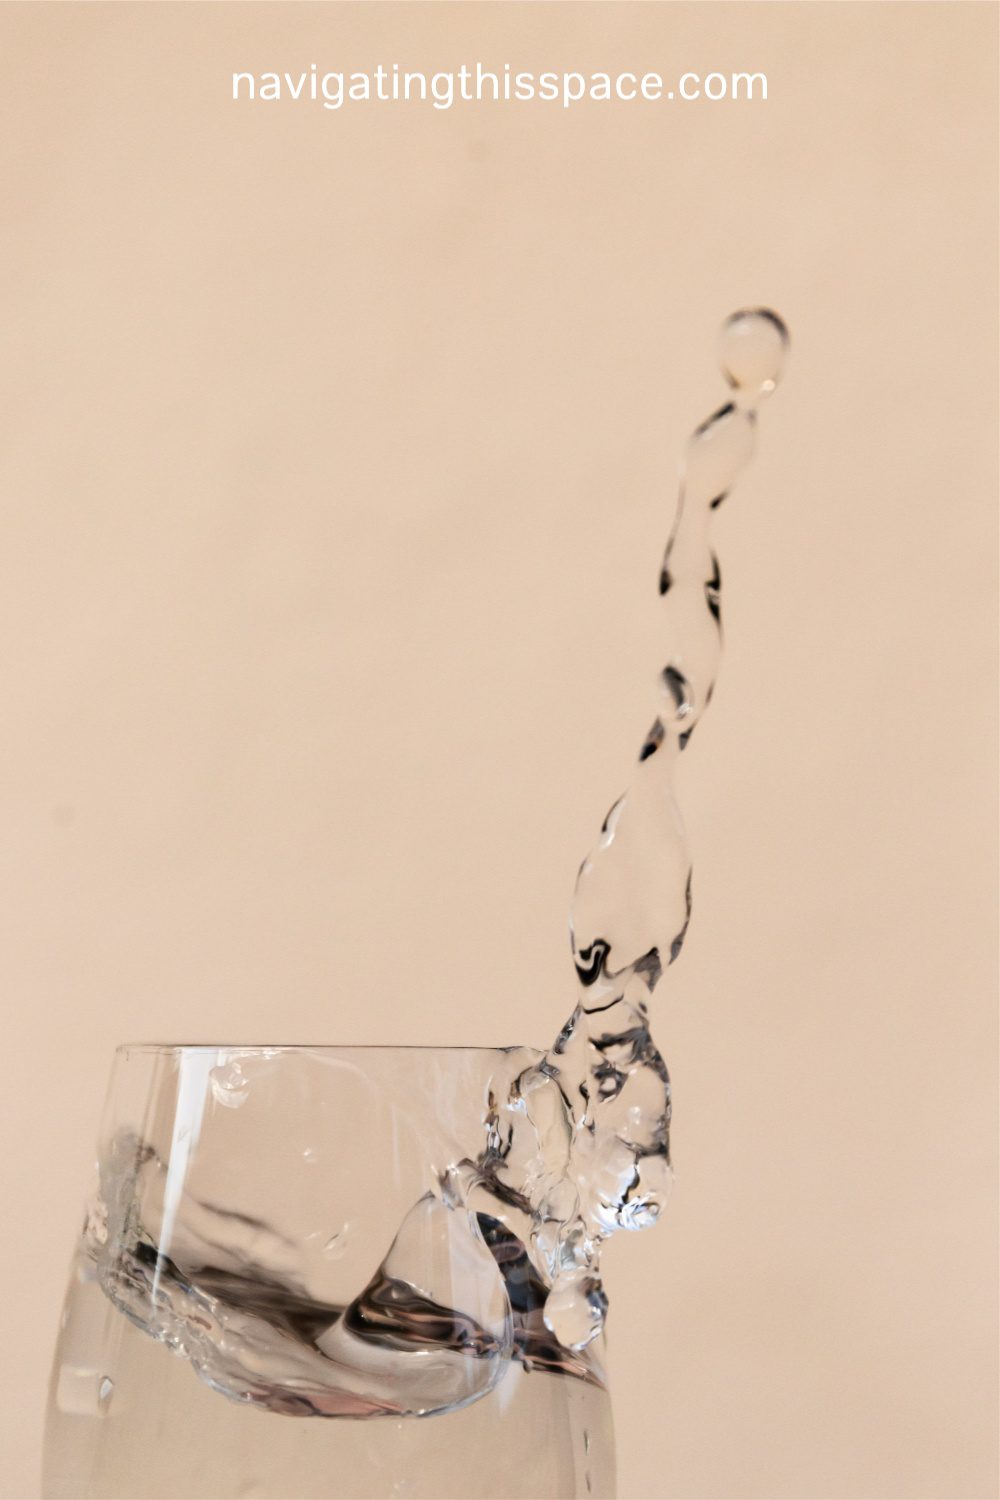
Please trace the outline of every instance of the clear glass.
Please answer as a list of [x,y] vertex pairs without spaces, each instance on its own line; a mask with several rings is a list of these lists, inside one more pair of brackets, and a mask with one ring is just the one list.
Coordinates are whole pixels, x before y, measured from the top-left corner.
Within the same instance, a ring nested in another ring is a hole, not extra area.
[[480,1150],[498,1090],[535,1055],[526,1049],[153,1046],[119,1048],[100,1136],[98,1178],[74,1260],[51,1381],[42,1485],[45,1497],[212,1497],[466,1497],[614,1496],[613,1428],[600,1338],[581,1350],[562,1347],[541,1318],[544,1290],[515,1236],[491,1218],[448,1198],[449,1173]]

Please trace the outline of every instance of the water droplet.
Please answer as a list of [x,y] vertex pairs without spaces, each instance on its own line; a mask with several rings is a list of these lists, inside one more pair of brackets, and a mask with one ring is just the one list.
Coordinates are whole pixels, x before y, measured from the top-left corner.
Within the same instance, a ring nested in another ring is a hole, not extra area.
[[751,398],[768,394],[774,390],[782,374],[789,344],[788,331],[778,315],[766,308],[741,310],[731,315],[723,325],[720,338],[720,361],[723,371],[731,385]]
[[99,1383],[98,1392],[98,1402],[100,1407],[105,1408],[109,1405],[114,1389],[114,1383],[109,1377],[104,1376]]

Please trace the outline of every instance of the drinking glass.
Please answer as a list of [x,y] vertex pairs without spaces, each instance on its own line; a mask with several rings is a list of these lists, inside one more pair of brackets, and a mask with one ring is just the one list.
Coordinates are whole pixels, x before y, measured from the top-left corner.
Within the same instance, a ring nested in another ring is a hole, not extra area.
[[43,1493],[47,1497],[168,1497],[172,1500],[283,1497],[597,1497],[614,1495],[613,1432],[600,1338],[581,1351],[562,1347],[542,1319],[545,1288],[520,1241],[498,1218],[468,1209],[447,1185],[482,1149],[496,1097],[538,1054],[528,1049],[286,1047],[135,1045],[118,1049],[99,1141],[98,1176],[73,1264],[52,1375],[46,1432]]

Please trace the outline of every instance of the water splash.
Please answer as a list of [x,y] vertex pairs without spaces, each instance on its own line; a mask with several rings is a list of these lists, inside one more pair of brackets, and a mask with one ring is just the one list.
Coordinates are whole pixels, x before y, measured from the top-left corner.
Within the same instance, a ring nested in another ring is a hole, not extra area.
[[[204,1061],[179,1102],[169,1163],[145,1141],[123,1133],[109,1143],[102,1160],[102,1185],[84,1233],[84,1255],[110,1299],[143,1329],[187,1357],[205,1383],[235,1399],[287,1414],[362,1417],[448,1412],[486,1395],[514,1358],[527,1367],[600,1383],[601,1368],[591,1347],[608,1308],[599,1270],[602,1245],[614,1232],[648,1228],[659,1220],[669,1187],[670,1083],[649,1028],[649,1002],[681,950],[691,916],[691,864],[673,788],[674,767],[713,696],[722,642],[721,571],[709,538],[711,519],[754,452],[758,403],[778,385],[789,342],[784,325],[773,311],[754,309],[735,313],[722,328],[720,356],[730,398],[693,431],[683,454],[676,514],[657,577],[664,649],[655,716],[642,740],[630,784],[610,809],[577,876],[569,929],[579,997],[573,1012],[549,1050],[508,1049],[489,1082],[480,1136],[439,1166],[429,1192],[409,1209],[383,1261],[349,1303],[323,1302],[308,1290],[301,1243],[278,1227],[200,1200],[184,1189],[186,1163],[201,1126],[206,1090],[227,1116],[248,1106],[258,1074],[281,1055],[274,1049],[227,1049]],[[321,1253],[328,1263],[352,1252],[352,1223],[324,1235]],[[310,1144],[301,1159],[315,1167],[320,1153]]]
[[648,1228],[659,1218],[669,1186],[670,1087],[667,1068],[649,1033],[649,1001],[681,950],[691,916],[692,868],[673,788],[675,759],[687,747],[714,690],[722,644],[721,571],[709,537],[711,515],[727,497],[754,450],[757,405],[780,380],[788,346],[788,334],[778,315],[764,308],[734,313],[722,327],[719,358],[733,397],[696,428],[684,449],[676,514],[658,577],[665,659],[658,681],[659,707],[641,746],[630,785],[605,816],[597,841],[580,867],[571,909],[571,945],[579,988],[578,1006],[543,1059],[518,1081],[493,1132],[497,1141],[478,1164],[486,1188],[522,1198],[529,1212],[518,1223],[551,1287],[545,1306],[545,1322],[563,1345],[579,1349],[599,1333],[607,1306],[599,1271],[601,1245],[613,1232]]

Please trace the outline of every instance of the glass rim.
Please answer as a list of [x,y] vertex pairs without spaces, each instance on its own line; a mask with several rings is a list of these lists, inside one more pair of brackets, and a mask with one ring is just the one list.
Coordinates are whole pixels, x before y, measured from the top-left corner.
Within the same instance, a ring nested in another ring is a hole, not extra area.
[[116,1055],[134,1052],[169,1054],[214,1051],[247,1052],[338,1053],[354,1052],[369,1053],[417,1053],[508,1054],[523,1050],[541,1050],[528,1044],[483,1045],[404,1043],[292,1043],[236,1041],[213,1041],[209,1042],[126,1042],[117,1045],[114,1050]]

